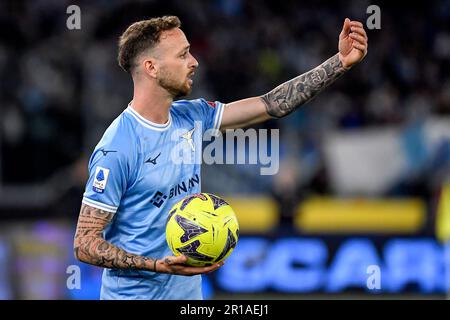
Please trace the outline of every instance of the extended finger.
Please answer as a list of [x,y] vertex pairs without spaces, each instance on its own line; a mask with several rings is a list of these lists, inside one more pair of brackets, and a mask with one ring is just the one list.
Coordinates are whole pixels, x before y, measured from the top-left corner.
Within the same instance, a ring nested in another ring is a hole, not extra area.
[[344,21],[343,27],[340,35],[341,38],[347,36],[350,31],[350,21],[347,17]]

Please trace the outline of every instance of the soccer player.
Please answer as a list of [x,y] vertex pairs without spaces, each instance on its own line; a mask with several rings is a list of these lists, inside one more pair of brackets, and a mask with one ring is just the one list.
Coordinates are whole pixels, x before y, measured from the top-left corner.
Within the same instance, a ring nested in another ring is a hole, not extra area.
[[111,124],[96,147],[89,161],[89,176],[83,198],[74,241],[74,250],[76,258],[84,262],[105,268],[102,279],[101,299],[202,299],[200,275],[217,270],[223,263],[202,267],[185,266],[186,256],[172,256],[165,239],[165,225],[169,209],[177,202],[188,195],[200,192],[200,165],[174,162],[173,152],[182,146],[195,157],[201,154],[202,134],[209,129],[239,128],[271,119],[286,116],[313,98],[323,89],[364,58],[367,52],[367,36],[361,23],[345,19],[339,38],[338,53],[310,71],[280,85],[266,94],[226,104],[218,102],[208,102],[203,99],[191,100],[174,100],[190,93],[198,63],[191,53],[189,43],[180,27],[180,20],[174,16],[165,16],[133,23],[120,37],[118,53],[118,64],[131,75],[134,85],[133,99],[125,109]]

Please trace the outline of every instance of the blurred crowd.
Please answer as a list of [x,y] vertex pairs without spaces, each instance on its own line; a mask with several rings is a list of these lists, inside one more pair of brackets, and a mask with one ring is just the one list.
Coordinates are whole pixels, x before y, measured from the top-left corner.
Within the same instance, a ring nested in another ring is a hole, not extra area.
[[[132,96],[132,82],[116,63],[117,39],[129,24],[138,20],[165,14],[177,14],[192,46],[192,52],[200,64],[191,98],[202,97],[227,103],[235,100],[265,93],[277,85],[316,66],[337,52],[338,37],[345,17],[365,22],[369,15],[365,13],[370,1],[304,1],[196,0],[134,1],[104,0],[95,1],[23,0],[0,1],[0,109],[1,181],[3,185],[42,183],[71,165],[77,169],[73,183],[83,189],[87,158],[106,127],[126,106]],[[263,192],[271,189],[288,207],[305,191],[324,193],[330,192],[320,146],[322,134],[335,130],[407,125],[434,115],[450,115],[450,2],[445,0],[408,4],[381,2],[381,30],[367,30],[369,38],[369,53],[366,59],[304,108],[284,119],[263,124],[261,128],[279,128],[281,137],[281,172],[273,178],[263,179],[247,166],[205,167],[205,175],[215,172],[214,182],[203,178],[203,189],[221,192]],[[68,30],[66,7],[75,3],[81,8],[81,30]],[[62,185],[70,179],[65,175],[56,180]]]

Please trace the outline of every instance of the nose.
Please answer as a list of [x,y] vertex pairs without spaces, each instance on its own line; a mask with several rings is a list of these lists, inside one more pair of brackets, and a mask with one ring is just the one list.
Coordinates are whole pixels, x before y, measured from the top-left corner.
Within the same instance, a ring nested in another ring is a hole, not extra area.
[[192,54],[191,57],[190,67],[194,69],[198,67],[199,63],[198,62]]

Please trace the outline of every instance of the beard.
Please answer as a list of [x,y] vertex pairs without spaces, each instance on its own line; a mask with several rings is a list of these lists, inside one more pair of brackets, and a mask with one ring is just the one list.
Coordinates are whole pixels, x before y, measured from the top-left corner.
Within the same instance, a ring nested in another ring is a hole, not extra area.
[[169,72],[162,70],[161,73],[160,77],[158,79],[158,83],[162,88],[166,89],[169,93],[174,99],[189,95],[192,91],[192,87],[187,84],[187,81],[183,82],[177,81],[175,80],[175,76]]

